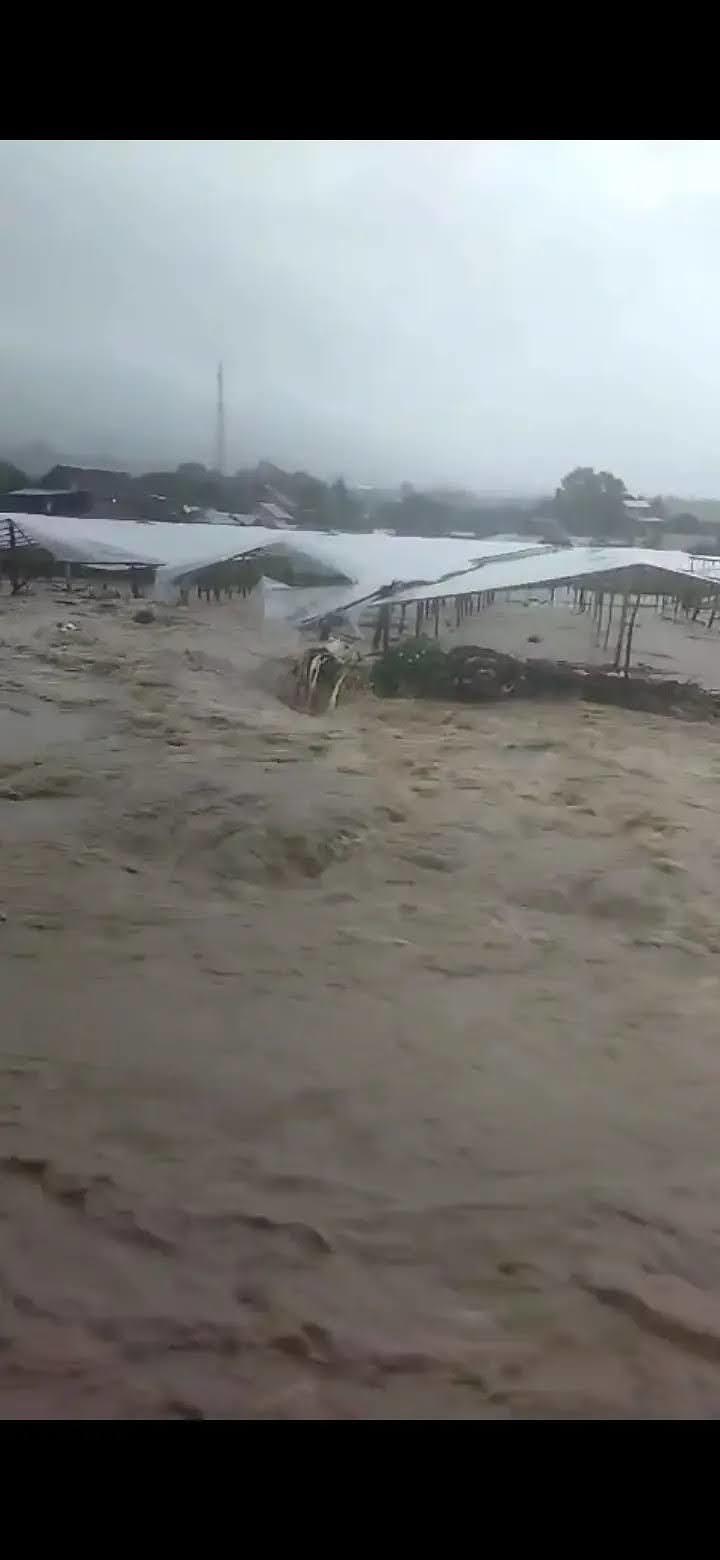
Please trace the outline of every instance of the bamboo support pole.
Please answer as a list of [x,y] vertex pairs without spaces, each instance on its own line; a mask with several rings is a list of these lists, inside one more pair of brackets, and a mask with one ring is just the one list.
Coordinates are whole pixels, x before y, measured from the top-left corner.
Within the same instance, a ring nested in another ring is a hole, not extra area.
[[627,678],[629,674],[633,633],[639,607],[640,603],[640,596],[639,592],[636,596],[632,612],[628,623],[625,648],[624,675]]
[[613,663],[613,670],[619,670],[621,657],[624,634],[626,625],[629,606],[629,596],[627,592],[623,595],[622,602],[622,606],[618,636]]
[[609,642],[610,633],[613,615],[614,601],[614,591],[610,596],[606,629],[604,641],[604,649],[607,650]]

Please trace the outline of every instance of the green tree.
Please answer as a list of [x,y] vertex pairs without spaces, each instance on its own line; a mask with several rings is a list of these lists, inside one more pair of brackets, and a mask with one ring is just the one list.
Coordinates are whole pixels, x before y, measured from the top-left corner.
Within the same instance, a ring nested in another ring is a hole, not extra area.
[[7,493],[15,489],[25,487],[29,485],[28,477],[23,471],[12,463],[0,460],[0,491]]
[[204,464],[196,462],[185,462],[178,465],[176,469],[178,476],[187,480],[195,481],[207,479],[208,475],[212,475]]
[[330,510],[334,516],[333,523],[338,529],[347,530],[354,530],[360,528],[362,524],[362,508],[353,495],[349,491],[344,480],[341,476],[332,485],[330,492]]
[[574,470],[564,477],[555,494],[555,514],[569,532],[596,537],[624,537],[630,529],[623,503],[628,494],[624,482],[611,473],[582,467]]

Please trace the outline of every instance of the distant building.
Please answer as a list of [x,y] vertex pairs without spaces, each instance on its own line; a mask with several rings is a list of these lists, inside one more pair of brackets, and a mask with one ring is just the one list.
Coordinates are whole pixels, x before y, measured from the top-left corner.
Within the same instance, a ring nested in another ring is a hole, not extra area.
[[658,545],[662,538],[662,532],[670,527],[670,522],[664,517],[653,514],[651,504],[648,500],[636,497],[628,496],[623,501],[623,508],[626,518],[631,525],[638,540],[645,540],[652,545]]
[[90,492],[94,503],[124,498],[133,491],[133,478],[126,472],[107,469],[64,465],[56,465],[42,478],[42,485],[48,489],[82,490]]
[[265,490],[268,500],[280,505],[282,509],[292,515],[297,507],[296,501],[280,490],[267,484]]
[[54,489],[38,487],[17,489],[0,495],[0,509],[8,513],[20,513],[70,516],[88,514],[92,506],[92,495],[87,489],[59,488]]
[[[146,492],[127,472],[101,468],[57,465],[46,474],[39,488],[20,490],[5,496],[15,501],[15,511],[73,515],[86,515],[91,518],[108,518],[139,521],[160,520],[174,521],[178,519],[173,502],[161,494]],[[5,508],[5,498],[0,498]]]
[[295,522],[291,513],[276,502],[262,501],[256,507],[256,518],[257,524],[274,529],[285,529],[294,528]]
[[222,511],[212,508],[192,508],[183,505],[185,519],[199,524],[252,526],[258,523],[254,514],[239,514],[234,512]]

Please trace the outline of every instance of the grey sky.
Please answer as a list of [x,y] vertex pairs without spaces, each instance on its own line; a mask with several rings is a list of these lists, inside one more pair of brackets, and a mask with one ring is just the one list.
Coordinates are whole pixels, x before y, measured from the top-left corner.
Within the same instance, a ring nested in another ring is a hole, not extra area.
[[263,457],[367,482],[444,480],[491,489],[550,488],[576,463],[609,467],[637,489],[720,495],[720,305],[720,142],[4,142],[0,146],[3,222],[0,243],[0,446],[30,438],[142,460],[212,459],[214,376],[218,356],[226,365],[228,462],[234,467]]

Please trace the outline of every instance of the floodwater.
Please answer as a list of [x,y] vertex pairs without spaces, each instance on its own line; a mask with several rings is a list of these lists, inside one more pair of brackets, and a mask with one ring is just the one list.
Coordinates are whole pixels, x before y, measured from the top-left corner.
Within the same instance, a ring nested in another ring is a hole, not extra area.
[[[718,1244],[720,734],[714,727],[573,704],[509,704],[486,709],[357,699],[324,720],[291,712],[272,695],[268,666],[281,644],[244,631],[234,604],[177,610],[146,626],[133,623],[131,602],[100,604],[41,590],[27,600],[0,600],[0,947],[3,1006],[0,1125],[0,1415],[19,1417],[467,1418],[716,1416],[720,1410],[720,1248]],[[501,623],[542,609],[493,609],[462,631],[488,644]],[[664,624],[673,656],[687,630]]]
[[[608,595],[604,600],[602,626],[599,632],[590,607],[581,612],[574,606],[571,592],[557,592],[555,603],[542,598],[542,593],[528,591],[466,618],[456,627],[454,603],[448,601],[443,609],[442,640],[448,643],[480,643],[489,648],[533,659],[557,659],[592,665],[611,665],[621,620],[621,598],[615,595],[608,636]],[[632,639],[632,667],[672,678],[692,679],[713,690],[720,689],[720,626],[717,619],[708,632],[709,613],[706,608],[695,623],[681,616],[675,621],[670,603],[663,614],[650,599],[645,599],[637,616]]]

